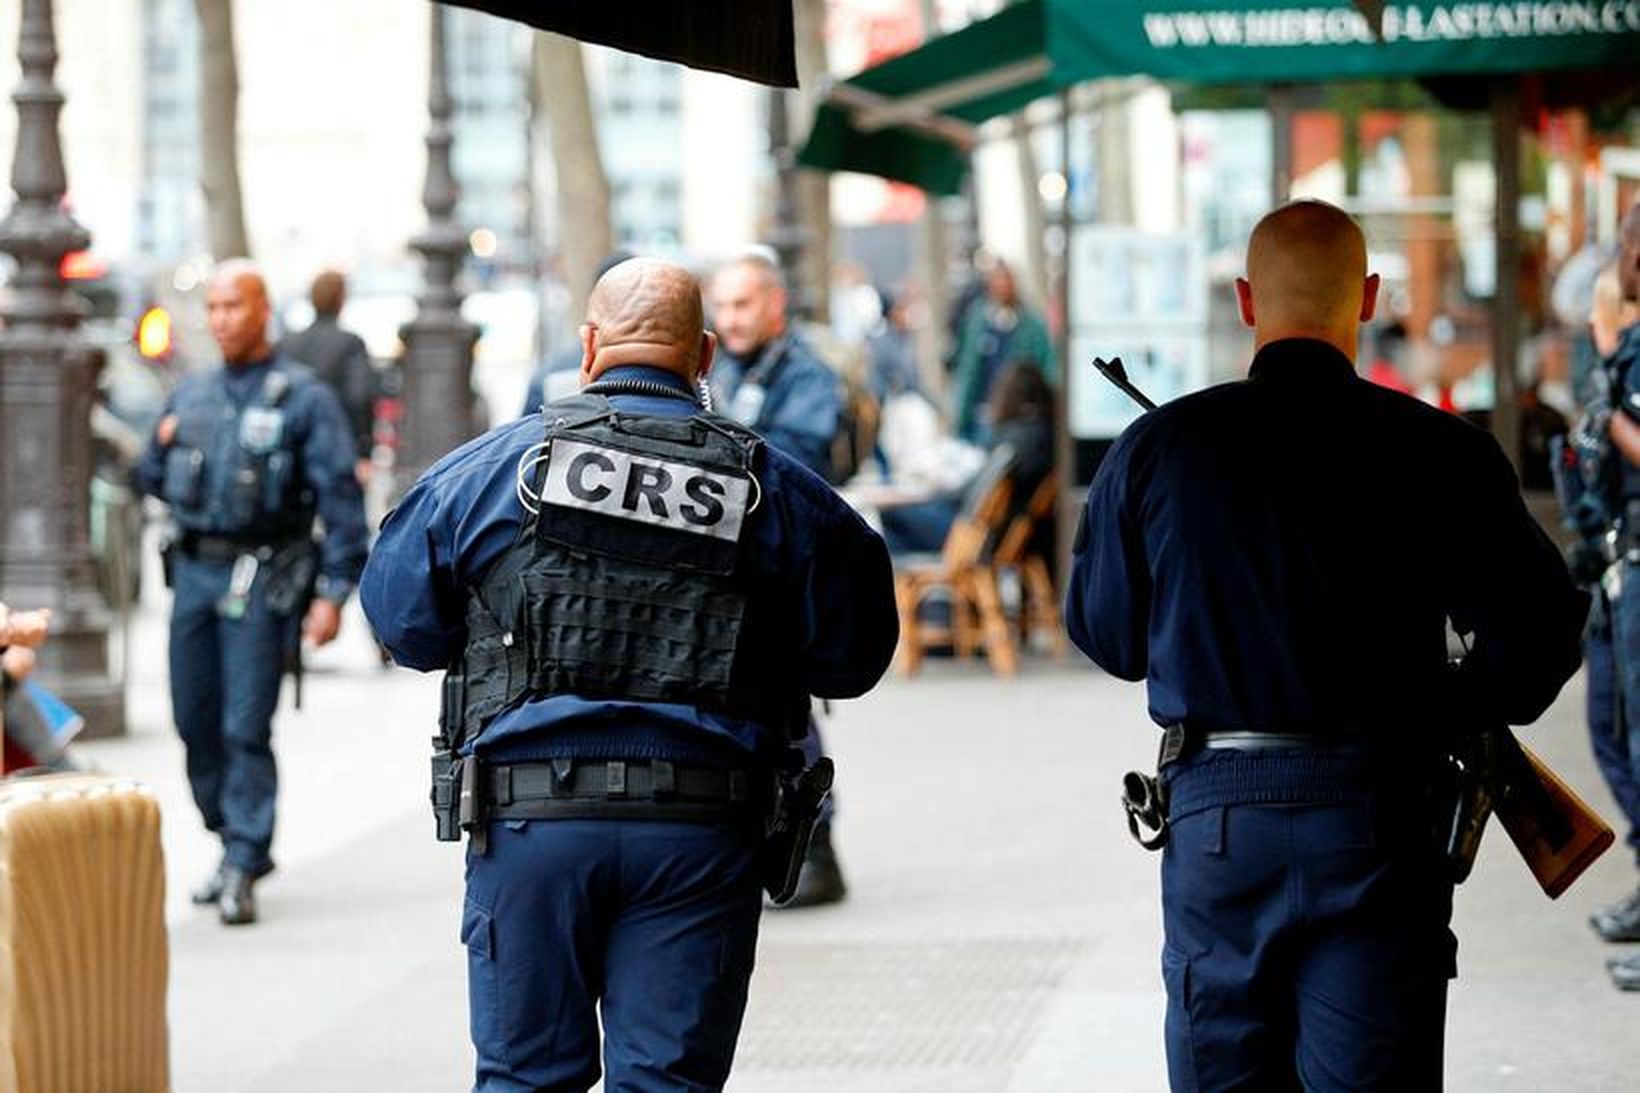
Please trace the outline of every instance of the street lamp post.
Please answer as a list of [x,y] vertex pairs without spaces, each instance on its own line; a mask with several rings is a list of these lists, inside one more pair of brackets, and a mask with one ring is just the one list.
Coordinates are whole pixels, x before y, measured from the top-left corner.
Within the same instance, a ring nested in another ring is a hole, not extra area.
[[404,415],[395,471],[395,486],[401,493],[433,462],[472,436],[476,426],[470,375],[478,329],[462,318],[456,278],[468,250],[467,236],[453,217],[459,194],[451,166],[451,101],[446,70],[445,13],[442,4],[431,4],[430,125],[426,139],[428,162],[422,200],[429,216],[426,228],[409,243],[424,258],[425,280],[414,320],[400,328],[405,347],[403,370]]
[[19,38],[20,82],[12,98],[19,114],[12,183],[18,199],[0,225],[0,249],[15,258],[16,269],[0,306],[5,328],[0,334],[0,600],[20,609],[47,607],[54,612],[52,639],[41,649],[41,677],[85,717],[87,735],[121,735],[125,729],[123,690],[108,672],[109,611],[97,586],[89,538],[89,509],[92,444],[90,418],[101,354],[75,334],[84,308],[59,275],[63,255],[89,246],[89,234],[61,207],[67,184],[57,121],[65,99],[53,81],[57,56],[51,0],[23,0]]
[[790,313],[796,318],[811,321],[817,318],[817,295],[808,275],[805,252],[810,242],[809,233],[801,221],[798,207],[796,153],[791,143],[787,91],[770,87],[768,98],[768,132],[770,153],[776,172],[774,219],[770,242],[788,279],[788,297]]

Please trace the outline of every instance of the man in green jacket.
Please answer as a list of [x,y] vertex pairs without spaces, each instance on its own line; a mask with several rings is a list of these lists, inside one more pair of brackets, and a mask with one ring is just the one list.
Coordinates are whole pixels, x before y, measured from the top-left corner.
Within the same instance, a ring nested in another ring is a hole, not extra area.
[[961,326],[953,370],[957,434],[963,439],[988,446],[991,426],[986,409],[996,377],[1010,364],[1023,361],[1039,369],[1051,385],[1058,386],[1058,365],[1044,320],[1021,301],[1013,272],[1005,263],[998,261],[987,276],[987,293],[970,306]]

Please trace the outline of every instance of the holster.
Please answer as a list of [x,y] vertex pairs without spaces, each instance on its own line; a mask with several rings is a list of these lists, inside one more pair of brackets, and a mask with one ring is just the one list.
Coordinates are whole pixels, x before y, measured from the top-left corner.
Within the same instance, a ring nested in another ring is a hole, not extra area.
[[1435,838],[1453,884],[1462,884],[1472,870],[1483,834],[1495,804],[1496,766],[1493,733],[1482,732],[1467,737],[1445,757],[1434,783],[1434,810]]
[[1167,787],[1161,776],[1165,769],[1184,755],[1190,741],[1184,725],[1170,725],[1165,728],[1158,756],[1156,773],[1152,775],[1135,770],[1123,774],[1121,802],[1132,838],[1144,849],[1154,851],[1161,849],[1166,843],[1169,828]]
[[761,855],[760,871],[764,888],[776,906],[789,902],[796,892],[802,867],[817,820],[834,781],[834,765],[830,757],[821,757],[811,766],[793,776],[781,774],[775,806],[767,828]]
[[431,782],[430,799],[435,821],[435,836],[438,841],[445,842],[459,841],[461,834],[459,818],[460,759],[444,747],[441,738],[434,737],[434,754],[431,759]]

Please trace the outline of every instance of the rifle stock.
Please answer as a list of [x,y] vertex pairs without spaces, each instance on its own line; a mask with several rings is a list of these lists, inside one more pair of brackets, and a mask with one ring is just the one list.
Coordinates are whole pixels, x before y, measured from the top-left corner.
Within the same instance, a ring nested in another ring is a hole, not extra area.
[[1519,760],[1510,763],[1508,786],[1495,802],[1495,811],[1507,834],[1547,896],[1557,899],[1616,839],[1612,828],[1531,750],[1515,742]]

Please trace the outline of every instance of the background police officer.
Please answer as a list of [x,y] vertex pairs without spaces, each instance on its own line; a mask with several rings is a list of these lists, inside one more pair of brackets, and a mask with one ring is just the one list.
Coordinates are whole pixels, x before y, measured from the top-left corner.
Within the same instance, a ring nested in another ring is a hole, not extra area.
[[[275,357],[266,335],[270,310],[263,278],[246,262],[228,262],[215,271],[207,295],[209,328],[223,355],[224,367],[187,376],[172,395],[135,473],[140,490],[166,501],[179,534],[171,549],[172,614],[168,655],[174,715],[185,749],[189,783],[206,826],[223,839],[223,861],[193,897],[197,903],[218,903],[222,922],[239,925],[256,920],[253,884],[270,870],[277,774],[270,733],[284,663],[301,638],[323,645],[338,633],[341,609],[364,563],[366,533],[351,432],[336,396],[303,366]],[[315,518],[323,520],[324,538],[315,558]]]
[[[1171,819],[1162,867],[1168,1065],[1174,1089],[1439,1089],[1447,980],[1455,971],[1450,876],[1436,841],[1425,788],[1443,747],[1459,730],[1535,720],[1577,666],[1586,598],[1573,587],[1558,552],[1526,512],[1508,461],[1491,437],[1456,418],[1356,377],[1358,324],[1372,315],[1378,289],[1358,226],[1337,208],[1301,201],[1272,212],[1254,229],[1237,301],[1257,343],[1248,379],[1187,396],[1141,418],[1114,444],[1091,487],[1068,590],[1067,625],[1074,642],[1117,677],[1148,681],[1149,712],[1181,754],[1162,763]],[[1471,641],[1460,668],[1447,667],[1447,619]]]
[[[1640,322],[1633,321],[1632,310],[1607,366],[1618,396],[1609,423],[1611,439],[1620,453],[1618,546],[1621,560],[1621,581],[1614,612],[1614,646],[1622,695],[1623,725],[1631,776],[1640,781]],[[1640,302],[1640,206],[1639,202],[1630,208],[1622,223],[1617,271],[1622,306],[1631,309]],[[1640,890],[1639,886],[1631,897],[1595,916],[1593,924],[1600,934],[1613,942],[1640,940]],[[1624,990],[1640,990],[1640,955],[1609,961],[1614,983]]]
[[[753,251],[719,268],[711,282],[711,320],[720,345],[720,360],[711,377],[719,406],[730,417],[757,431],[768,443],[828,480],[836,479],[831,455],[843,412],[843,387],[838,377],[803,336],[789,325],[787,290],[778,264]],[[786,907],[817,906],[841,901],[847,893],[846,883],[832,839],[833,798],[828,798],[823,816],[811,841],[798,892]],[[806,759],[811,763],[824,753],[820,724],[814,720],[802,743]]]
[[459,769],[470,846],[462,937],[468,949],[471,1020],[480,1089],[588,1089],[599,1077],[598,1015],[602,1013],[607,1088],[637,1091],[720,1088],[727,1078],[747,995],[761,905],[759,861],[771,774],[806,725],[809,695],[848,697],[866,692],[887,668],[897,637],[890,564],[883,544],[816,475],[735,423],[703,413],[693,399],[716,343],[703,329],[699,283],[678,266],[636,258],[615,267],[596,284],[581,333],[583,393],[475,440],[430,468],[385,522],[362,580],[362,604],[398,663],[423,670],[447,668],[443,741],[468,758]]

